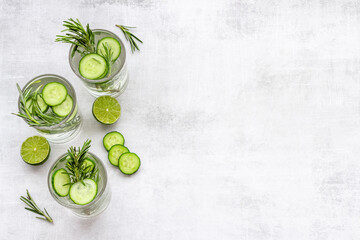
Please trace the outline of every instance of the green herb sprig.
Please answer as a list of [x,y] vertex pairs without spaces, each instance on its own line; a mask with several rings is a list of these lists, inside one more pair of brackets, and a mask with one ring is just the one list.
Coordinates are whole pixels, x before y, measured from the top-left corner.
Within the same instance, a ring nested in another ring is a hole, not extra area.
[[104,51],[101,51],[101,54],[104,58],[106,62],[108,67],[108,71],[107,76],[111,74],[111,67],[114,61],[112,59],[113,55],[113,51],[111,47],[107,44],[109,43],[104,44],[104,43],[102,44]]
[[42,112],[36,98],[41,97],[39,91],[42,86],[43,85],[39,86],[34,92],[32,87],[28,88],[23,92],[18,84],[16,84],[19,93],[20,101],[20,111],[17,113],[11,113],[24,119],[25,119],[30,126],[49,126],[57,124],[61,122],[64,119],[53,114],[47,113],[46,114]]
[[85,159],[86,159],[86,154],[88,151],[91,145],[91,140],[87,139],[81,148],[79,147],[77,148],[72,146],[68,149],[67,156],[67,161],[66,166],[71,182],[70,184],[77,183],[75,182],[81,181],[88,178],[93,178],[97,179],[98,177],[98,169],[96,168],[91,169],[91,166],[87,166],[83,164]]
[[[68,32],[64,35],[57,35],[56,42],[60,42],[69,43],[75,45],[74,49],[72,53],[72,57],[74,55],[75,51],[77,51],[82,54],[91,53],[95,52],[95,44],[94,35],[88,24],[86,26],[86,30],[83,26],[78,19],[75,20],[71,18],[67,20],[69,21],[63,21],[63,25],[66,29],[62,30],[62,32]],[[81,47],[82,51],[79,49]]]
[[120,25],[114,25],[119,28],[120,28],[124,35],[127,41],[129,41],[131,48],[132,53],[133,53],[137,50],[140,51],[140,50],[136,42],[137,41],[141,43],[144,43],[141,40],[132,33],[130,31],[131,28],[135,28],[137,27],[132,27]]
[[43,212],[37,205],[31,196],[28,190],[27,191],[26,189],[27,195],[26,197],[22,196],[21,195],[20,200],[24,202],[28,207],[25,207],[26,210],[30,211],[39,215],[43,217],[39,217],[37,216],[36,218],[53,223],[53,220],[45,208]]

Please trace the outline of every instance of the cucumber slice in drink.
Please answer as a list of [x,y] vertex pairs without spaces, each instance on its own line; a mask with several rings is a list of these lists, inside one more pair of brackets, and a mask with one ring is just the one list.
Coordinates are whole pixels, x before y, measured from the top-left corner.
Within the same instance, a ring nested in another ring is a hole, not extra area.
[[59,105],[63,102],[65,101],[67,94],[68,96],[66,87],[62,84],[57,82],[51,82],[47,84],[46,84],[42,91],[42,97],[46,104],[50,106],[54,106]]
[[[49,106],[46,104],[40,95],[37,95],[37,104],[38,104],[40,109],[43,113],[47,111]],[[34,111],[33,110],[34,103],[33,103],[32,99],[30,99],[26,101],[26,108],[29,109],[30,112]]]
[[111,147],[117,144],[124,145],[125,140],[122,134],[116,131],[114,131],[106,134],[103,139],[103,144],[106,150],[109,151]]
[[116,99],[110,96],[101,96],[95,100],[93,105],[92,112],[94,116],[100,123],[107,124],[112,124],[116,122],[120,116],[121,112],[121,108],[120,105]]
[[115,166],[119,166],[119,159],[122,154],[130,152],[128,151],[130,150],[126,147],[122,145],[118,144],[111,147],[108,154],[108,158],[111,164]]
[[106,43],[107,45],[111,50],[113,55],[112,56],[112,61],[115,61],[119,56],[121,52],[121,46],[119,42],[119,41],[114,38],[110,37],[105,37],[100,40],[97,45],[97,53],[103,56],[105,55],[104,44],[106,47]]
[[60,169],[58,169],[52,176],[52,186],[56,194],[62,197],[64,197],[68,195],[70,188],[70,178],[66,170],[62,168]]
[[61,105],[53,106],[52,108],[53,112],[57,115],[61,117],[65,117],[70,114],[71,111],[73,106],[73,100],[70,95],[67,95],[65,101],[60,104]]
[[37,104],[38,104],[40,109],[43,113],[47,111],[49,107],[49,104],[48,106],[40,95],[37,95]]
[[83,165],[86,167],[84,168],[89,167],[89,171],[92,171],[94,169],[95,165],[94,161],[91,161],[93,160],[87,158],[87,159],[84,160]]
[[97,184],[94,180],[90,179],[85,179],[83,180],[75,183],[71,186],[69,194],[70,199],[76,204],[80,205],[84,205],[89,203],[94,200],[97,194],[98,188]]
[[121,172],[127,175],[130,175],[135,173],[139,168],[141,164],[140,158],[134,153],[125,153],[121,155],[119,159],[119,164],[118,166]]
[[104,58],[100,55],[95,53],[91,53],[91,54],[86,55],[80,60],[79,65],[79,71],[81,75],[85,78],[92,80],[102,78],[107,74],[108,68],[107,64]]
[[34,136],[26,139],[22,144],[20,153],[23,160],[27,163],[31,165],[36,165],[44,163],[48,158],[50,153],[50,146],[48,142],[44,137],[38,136]]

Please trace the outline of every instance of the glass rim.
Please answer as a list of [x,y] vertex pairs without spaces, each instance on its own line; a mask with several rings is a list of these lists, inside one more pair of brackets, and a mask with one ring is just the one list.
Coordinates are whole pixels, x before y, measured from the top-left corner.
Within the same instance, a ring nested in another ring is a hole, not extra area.
[[90,155],[97,159],[100,164],[101,164],[104,170],[104,177],[105,175],[104,181],[104,185],[103,189],[99,192],[97,194],[95,198],[89,203],[84,205],[70,204],[65,203],[60,201],[56,196],[56,194],[52,188],[51,184],[51,178],[52,178],[51,174],[54,167],[59,161],[59,160],[63,158],[68,154],[66,153],[65,153],[59,156],[56,160],[51,166],[49,170],[47,179],[48,187],[51,196],[61,205],[68,208],[77,209],[87,208],[87,207],[91,206],[100,200],[101,196],[104,194],[105,190],[108,186],[107,185],[108,176],[107,175],[107,171],[105,166],[101,160],[101,159],[91,152],[86,153]]
[[[70,82],[63,77],[59,75],[53,74],[43,74],[38,76],[37,76],[32,79],[26,83],[24,87],[22,88],[22,92],[23,92],[32,84],[36,81],[40,80],[46,77],[51,77],[56,78],[67,83],[70,87],[73,93],[73,96],[71,96],[73,101],[73,106],[71,112],[60,122],[56,124],[48,126],[44,126],[28,125],[37,129],[44,130],[51,130],[55,129],[59,126],[66,122],[73,114],[76,108],[77,104],[76,94],[75,90]],[[21,103],[20,98],[20,96],[19,95],[18,102],[18,108],[19,112],[21,112],[20,103]],[[28,124],[28,123],[24,118],[23,120]]]
[[124,61],[121,67],[115,72],[109,76],[105,78],[99,79],[89,79],[85,78],[79,73],[77,73],[72,63],[72,57],[71,55],[75,45],[72,44],[69,50],[68,61],[69,59],[69,64],[72,70],[75,74],[78,77],[82,80],[89,83],[102,83],[110,80],[120,72],[124,69],[125,64],[126,60],[126,51],[124,43],[121,40],[116,34],[108,30],[102,29],[94,29],[91,31],[96,32],[105,32],[109,34],[114,36],[120,43],[121,47],[125,49],[124,50],[120,52],[124,52]]

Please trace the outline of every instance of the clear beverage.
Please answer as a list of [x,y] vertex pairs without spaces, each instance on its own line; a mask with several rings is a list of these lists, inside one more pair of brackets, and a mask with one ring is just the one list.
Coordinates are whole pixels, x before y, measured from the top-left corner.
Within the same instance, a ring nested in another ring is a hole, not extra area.
[[96,216],[103,212],[109,204],[111,199],[111,192],[110,187],[107,180],[107,174],[106,169],[101,160],[97,156],[92,153],[88,152],[85,156],[95,163],[95,168],[98,168],[99,174],[98,183],[98,191],[96,196],[94,200],[89,203],[85,205],[78,205],[73,202],[69,197],[70,196],[62,197],[58,196],[55,192],[52,186],[52,176],[54,172],[61,168],[66,169],[66,158],[67,154],[64,154],[58,158],[54,164],[51,167],[48,174],[48,187],[51,195],[58,203],[71,210],[75,215],[86,218]]
[[85,78],[80,74],[79,69],[79,62],[83,56],[78,52],[73,53],[74,45],[71,46],[69,53],[69,62],[71,67],[73,71],[82,81],[89,93],[94,96],[97,97],[105,95],[116,97],[123,93],[127,87],[128,81],[128,73],[126,65],[126,52],[125,47],[123,43],[118,36],[111,32],[106,30],[100,29],[95,29],[93,30],[96,47],[99,40],[105,37],[110,37],[114,38],[118,40],[121,46],[121,51],[120,55],[116,61],[112,65],[110,74],[106,77],[98,80],[93,80]]
[[[51,142],[56,143],[63,143],[68,141],[75,137],[79,132],[81,128],[82,121],[77,102],[76,95],[75,91],[71,84],[64,78],[60,76],[52,74],[47,74],[36,77],[28,82],[22,90],[23,92],[30,87],[34,92],[40,85],[40,93],[45,85],[50,82],[58,82],[62,84],[67,88],[68,94],[72,97],[73,101],[73,107],[69,115],[64,118],[60,123],[48,126],[33,126],[40,134],[46,138]],[[18,103],[19,112],[21,112],[20,103],[20,97]]]

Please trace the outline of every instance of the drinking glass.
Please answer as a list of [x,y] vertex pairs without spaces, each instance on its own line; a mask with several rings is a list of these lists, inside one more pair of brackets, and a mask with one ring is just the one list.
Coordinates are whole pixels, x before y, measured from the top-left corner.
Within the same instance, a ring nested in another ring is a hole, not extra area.
[[61,168],[66,169],[67,155],[68,154],[64,154],[59,157],[51,167],[48,174],[48,187],[51,195],[58,203],[67,208],[71,210],[75,215],[86,218],[97,216],[105,210],[109,204],[111,199],[111,190],[108,182],[106,169],[102,162],[95,154],[88,152],[85,157],[93,161],[98,169],[99,173],[98,183],[98,191],[96,196],[94,200],[89,203],[85,205],[78,205],[73,202],[69,197],[70,196],[62,197],[58,196],[55,192],[52,185],[52,176],[54,172]]
[[[52,74],[45,74],[36,77],[27,83],[22,90],[23,92],[27,89],[31,87],[34,92],[40,86],[40,93],[43,88],[47,83],[52,82],[57,82],[62,84],[66,87],[69,94],[73,100],[73,106],[71,112],[59,123],[53,125],[47,126],[33,126],[40,134],[46,138],[51,142],[56,143],[63,143],[68,141],[72,139],[79,133],[81,128],[82,122],[81,116],[79,111],[75,91],[71,84],[64,78],[58,75]],[[20,98],[19,96],[18,104],[19,112],[24,113],[20,107]],[[23,120],[28,123],[26,119]]]
[[76,51],[73,53],[74,47],[76,46],[72,45],[69,52],[69,62],[72,70],[83,83],[90,94],[96,97],[107,95],[117,97],[124,92],[128,84],[128,73],[126,65],[126,52],[125,47],[123,43],[118,36],[111,32],[103,29],[93,29],[95,44],[101,39],[105,37],[110,37],[114,38],[119,41],[121,47],[121,51],[120,55],[117,59],[112,65],[110,75],[106,77],[101,79],[93,80],[85,78],[80,74],[79,69],[79,63],[82,57],[83,57],[80,53]]

